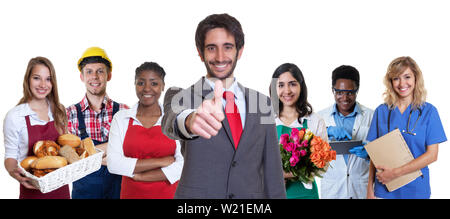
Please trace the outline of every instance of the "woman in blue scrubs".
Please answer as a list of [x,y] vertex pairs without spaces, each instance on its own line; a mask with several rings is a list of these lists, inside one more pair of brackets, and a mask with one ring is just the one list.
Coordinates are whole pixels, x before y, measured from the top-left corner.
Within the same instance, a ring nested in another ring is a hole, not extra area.
[[[384,94],[384,99],[385,103],[376,108],[367,139],[368,141],[372,141],[397,128],[400,130],[414,158],[411,162],[397,168],[390,169],[383,166],[376,166],[371,162],[369,175],[369,179],[367,193],[367,198],[378,198],[411,199],[415,198],[424,199],[430,198],[431,191],[428,165],[437,160],[438,154],[438,144],[447,140],[437,109],[431,104],[425,101],[426,97],[426,92],[421,71],[415,61],[409,57],[399,57],[391,62],[384,79],[386,90]],[[417,170],[421,170],[423,175],[406,185],[389,193],[385,184],[398,177]]]

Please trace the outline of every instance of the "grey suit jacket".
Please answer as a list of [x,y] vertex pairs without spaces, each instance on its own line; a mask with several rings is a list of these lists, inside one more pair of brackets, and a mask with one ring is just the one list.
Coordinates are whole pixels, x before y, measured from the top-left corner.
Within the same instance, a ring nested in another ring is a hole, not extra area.
[[237,150],[234,146],[228,121],[226,117],[222,122],[222,126],[217,135],[207,139],[200,137],[188,139],[179,131],[176,121],[177,115],[185,109],[196,109],[204,99],[211,99],[214,95],[212,88],[206,83],[204,77],[188,89],[172,88],[166,91],[164,102],[164,115],[162,121],[163,133],[173,139],[180,140],[185,163],[175,196],[175,198],[203,198],[207,199],[242,198],[258,199],[263,198],[286,198],[285,186],[282,174],[282,166],[273,112],[269,98],[256,91],[246,88],[239,84],[238,85],[244,92],[246,103],[246,119],[244,129]]

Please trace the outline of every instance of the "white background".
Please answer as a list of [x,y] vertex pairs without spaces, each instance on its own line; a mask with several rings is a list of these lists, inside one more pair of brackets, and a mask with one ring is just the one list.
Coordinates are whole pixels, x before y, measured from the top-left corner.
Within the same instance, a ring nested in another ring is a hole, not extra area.
[[[0,2],[0,28],[1,104],[0,109],[1,127],[7,111],[14,107],[22,96],[22,82],[29,59],[36,56],[45,56],[52,61],[56,69],[61,102],[66,106],[81,101],[86,89],[80,80],[76,62],[85,49],[92,46],[98,46],[105,49],[113,64],[112,80],[108,83],[107,92],[112,99],[132,106],[137,100],[134,89],[134,70],[145,61],[156,61],[167,71],[166,86],[188,87],[205,74],[205,68],[197,54],[193,35],[198,23],[210,13],[229,13],[241,22],[245,35],[245,49],[235,71],[235,76],[243,85],[267,94],[272,74],[281,63],[290,62],[297,64],[304,74],[309,91],[309,100],[316,112],[334,103],[331,91],[331,71],[342,64],[353,65],[361,72],[361,83],[357,101],[373,109],[382,103],[384,87],[382,80],[388,65],[395,57],[408,55],[415,59],[423,71],[429,102],[437,107],[448,136],[450,136],[448,93],[450,38],[448,4],[445,0],[413,1],[409,0],[347,1],[318,0],[314,1],[289,1],[285,0],[257,1],[230,0],[224,1],[201,0],[181,1],[112,1],[79,0],[75,1],[16,1]],[[430,165],[431,176],[432,198],[450,198],[450,189],[447,182],[450,159],[448,142],[440,145],[438,161]],[[7,174],[1,161],[0,174],[0,198],[18,198],[20,184]],[[0,157],[4,157],[3,145],[0,149]],[[0,135],[1,143],[4,135]]]

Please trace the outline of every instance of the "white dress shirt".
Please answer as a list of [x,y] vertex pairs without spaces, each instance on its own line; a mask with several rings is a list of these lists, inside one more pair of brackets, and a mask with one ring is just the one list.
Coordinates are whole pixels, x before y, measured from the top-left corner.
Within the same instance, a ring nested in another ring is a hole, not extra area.
[[31,125],[45,125],[49,122],[54,121],[50,106],[48,113],[49,121],[40,120],[37,113],[33,111],[30,107],[28,103],[24,103],[14,107],[9,111],[5,117],[3,124],[4,141],[5,149],[5,159],[12,158],[18,161],[21,161],[27,157],[28,149],[28,132],[25,117],[29,116]]
[[[237,107],[240,114],[242,126],[242,129],[244,129],[245,122],[246,116],[246,106],[245,97],[243,92],[239,87],[236,78],[234,78],[234,82],[232,84],[228,89],[224,88],[224,92],[227,91],[232,91],[235,96],[235,103]],[[180,131],[185,137],[191,138],[196,136],[197,135],[192,135],[188,133],[185,127],[185,121],[187,117],[190,114],[196,110],[194,109],[189,109],[182,111],[177,117],[177,124]],[[215,86],[214,82],[205,77],[205,80],[208,84],[214,90]],[[226,101],[223,97],[222,100],[223,107],[224,109],[226,105]]]
[[[133,118],[133,125],[138,125],[143,126],[136,116],[139,103],[136,103],[131,109],[121,110],[115,114],[112,121],[109,135],[109,139],[107,149],[107,166],[110,173],[131,177],[135,176],[133,173],[138,159],[124,156],[123,145],[130,118]],[[162,171],[171,184],[174,183],[180,179],[181,173],[183,167],[184,161],[180,151],[181,147],[179,141],[176,141],[176,148],[174,157],[176,161],[169,166],[161,168]],[[160,126],[164,111],[162,105],[159,104],[162,114],[154,126]]]

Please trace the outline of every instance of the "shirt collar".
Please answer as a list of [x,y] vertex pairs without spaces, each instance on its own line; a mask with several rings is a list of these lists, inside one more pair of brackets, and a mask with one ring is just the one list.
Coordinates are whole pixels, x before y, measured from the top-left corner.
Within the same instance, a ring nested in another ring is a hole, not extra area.
[[[31,109],[31,108],[28,103],[25,103],[20,105],[19,114],[21,116],[37,116],[37,113]],[[49,104],[48,111],[48,115],[51,122],[53,120],[53,116],[52,114],[50,102],[47,99],[48,106]]]
[[[127,111],[126,118],[131,118],[136,121],[140,121],[137,118],[137,111],[139,104],[139,102],[137,102],[133,107],[128,110]],[[161,110],[161,115],[159,119],[158,120],[155,125],[160,125],[162,120],[163,114],[164,116],[164,111],[163,106],[159,101],[158,104]],[[139,123],[140,125],[140,122]]]
[[28,103],[24,103],[18,106],[18,111],[20,116],[26,116],[36,114],[31,108]]
[[[224,88],[224,91],[230,91],[234,93],[235,94],[235,98],[241,98],[241,95],[243,98],[242,92],[238,85],[238,83],[236,79],[236,77],[234,77],[232,85],[228,88],[229,89]],[[213,91],[215,87],[215,83],[211,80],[206,77],[205,76],[205,80],[212,89]]]
[[361,114],[361,110],[359,105],[357,101],[355,104],[354,111],[353,109],[352,113],[351,113],[346,116],[344,116],[339,112],[337,108],[337,104],[335,103],[331,112],[332,115],[336,115],[337,114],[338,116],[345,117],[352,117],[358,115],[356,114]]
[[[102,108],[107,108],[112,107],[112,101],[108,96],[107,94],[106,94],[102,102]],[[87,98],[87,96],[86,94],[82,100],[81,100],[80,104],[82,112],[86,110],[89,106],[89,102]]]

